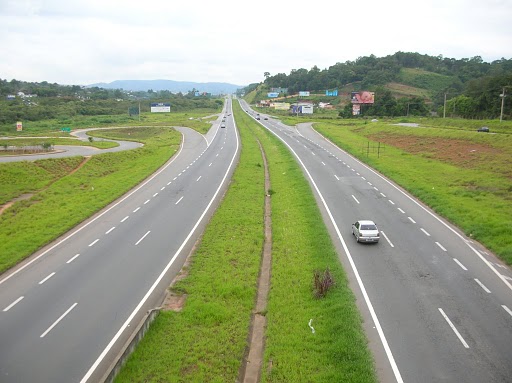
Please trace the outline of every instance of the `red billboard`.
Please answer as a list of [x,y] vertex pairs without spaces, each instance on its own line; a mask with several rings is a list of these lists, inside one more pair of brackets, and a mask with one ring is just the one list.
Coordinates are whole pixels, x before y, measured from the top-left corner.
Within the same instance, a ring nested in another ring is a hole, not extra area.
[[364,91],[361,91],[357,92],[351,92],[351,102],[354,104],[373,104],[374,102],[374,92]]

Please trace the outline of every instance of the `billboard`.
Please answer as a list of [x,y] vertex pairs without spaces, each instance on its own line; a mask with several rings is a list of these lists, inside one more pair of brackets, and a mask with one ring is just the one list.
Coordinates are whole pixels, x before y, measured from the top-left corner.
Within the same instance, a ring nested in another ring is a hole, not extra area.
[[22,122],[20,121],[19,120],[16,124],[16,130],[18,131],[22,131]]
[[151,103],[151,112],[154,113],[170,112],[170,108],[171,104],[169,103]]
[[290,108],[290,103],[274,103],[274,109],[279,110],[289,110]]
[[374,92],[364,91],[361,91],[357,92],[351,92],[351,102],[354,104],[373,104],[374,102]]
[[325,93],[326,96],[338,96],[338,90],[336,89],[334,90],[326,90]]
[[299,91],[299,97],[306,97],[310,96],[310,92],[308,91]]
[[360,108],[361,108],[360,104],[353,104],[352,109],[352,114],[355,116],[360,115]]
[[279,93],[277,92],[271,92],[266,95],[270,98],[275,98],[279,96]]

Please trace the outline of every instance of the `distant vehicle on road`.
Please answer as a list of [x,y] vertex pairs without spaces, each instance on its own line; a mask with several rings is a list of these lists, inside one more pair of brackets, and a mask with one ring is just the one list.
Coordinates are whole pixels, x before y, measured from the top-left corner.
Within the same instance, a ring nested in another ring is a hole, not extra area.
[[376,224],[370,220],[360,220],[352,224],[352,233],[355,237],[357,242],[372,242],[377,243],[380,238],[380,234]]
[[224,128],[226,127],[225,124],[220,124],[222,125],[219,127]]
[[479,128],[476,130],[479,132],[488,132],[490,131],[488,127],[484,126]]

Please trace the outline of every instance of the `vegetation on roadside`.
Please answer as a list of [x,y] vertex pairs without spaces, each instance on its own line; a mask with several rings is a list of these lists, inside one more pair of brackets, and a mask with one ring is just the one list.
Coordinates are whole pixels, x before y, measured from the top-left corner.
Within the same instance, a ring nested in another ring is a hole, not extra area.
[[[512,226],[512,169],[509,162],[512,157],[512,127],[510,123],[500,126],[501,134],[477,133],[474,124],[468,123],[469,128],[461,121],[455,128],[450,120],[445,124],[437,118],[431,127],[420,122],[422,128],[399,126],[385,122],[368,123],[351,121],[337,122],[318,122],[313,126],[337,145],[368,164],[396,182],[460,228],[469,236],[480,242],[504,260],[507,264],[512,264],[512,236],[509,231]],[[367,146],[375,147],[380,142],[385,144],[385,149],[380,151],[380,157],[371,150],[368,156]]]
[[[262,382],[376,382],[373,362],[362,327],[361,319],[347,280],[311,189],[295,159],[284,145],[259,125],[252,122],[252,129],[263,144],[269,164],[272,189],[272,276],[267,315],[266,346]],[[329,285],[329,290],[322,299],[317,299],[314,278],[316,271],[329,269],[329,273],[324,282]],[[237,119],[252,120],[249,116],[237,114]],[[310,319],[315,332],[309,327]]]
[[[17,201],[0,215],[0,272],[3,272],[81,222],[128,191],[161,166],[178,150],[181,140],[181,134],[171,128],[152,127],[132,130],[129,137],[129,130],[118,130],[117,139],[135,138],[145,144],[143,148],[117,153],[107,153],[94,156],[81,167],[77,168],[84,158],[50,159],[27,163],[0,163],[0,179],[3,185],[0,197],[6,202],[25,193],[33,194],[31,198]],[[69,169],[78,169],[73,174],[68,173]]]
[[[182,312],[163,311],[158,317],[117,378],[116,382],[166,381],[181,382],[236,382],[246,346],[251,311],[254,307],[257,277],[263,242],[264,177],[261,156],[255,137],[262,142],[269,164],[271,181],[273,242],[271,290],[266,314],[268,322],[262,382],[376,382],[373,364],[354,299],[309,186],[295,160],[284,146],[263,130],[234,103],[236,122],[241,132],[243,148],[240,162],[228,193],[207,228],[195,255],[187,277],[173,287],[173,292],[188,295]],[[321,278],[323,298],[317,298],[314,277],[316,270],[328,270]],[[315,332],[308,325],[311,319]]]
[[264,181],[264,172],[261,154],[257,143],[248,131],[246,126],[237,119],[243,143],[240,162],[233,176],[229,190],[210,222],[193,257],[187,277],[171,288],[175,294],[186,294],[186,302],[181,312],[165,311],[161,312],[118,376],[116,382],[164,381],[171,382],[236,382],[245,350],[251,315],[254,305],[259,267],[263,245]]

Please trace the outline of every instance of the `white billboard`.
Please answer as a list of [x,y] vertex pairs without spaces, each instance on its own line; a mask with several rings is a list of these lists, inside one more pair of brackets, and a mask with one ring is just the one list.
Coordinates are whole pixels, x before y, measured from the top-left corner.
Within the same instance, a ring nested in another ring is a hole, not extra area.
[[170,103],[151,103],[151,112],[154,113],[161,113],[170,112]]
[[299,97],[306,97],[310,96],[310,92],[308,91],[299,91]]

